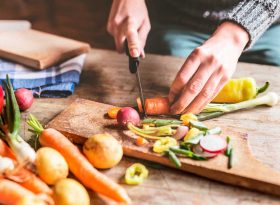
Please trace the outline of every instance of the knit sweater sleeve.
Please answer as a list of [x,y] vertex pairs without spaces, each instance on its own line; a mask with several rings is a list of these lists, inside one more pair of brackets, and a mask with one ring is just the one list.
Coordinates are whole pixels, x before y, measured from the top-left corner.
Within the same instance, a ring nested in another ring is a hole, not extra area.
[[238,4],[231,10],[223,20],[223,21],[231,21],[236,23],[243,27],[249,34],[250,40],[247,46],[248,47],[252,46],[255,42],[268,28],[274,22],[279,18],[280,14],[280,0],[243,0]]

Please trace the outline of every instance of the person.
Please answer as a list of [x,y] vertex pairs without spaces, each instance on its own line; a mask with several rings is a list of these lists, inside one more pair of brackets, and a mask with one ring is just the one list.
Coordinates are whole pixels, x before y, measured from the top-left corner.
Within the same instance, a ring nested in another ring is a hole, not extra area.
[[[145,53],[144,49],[147,42],[147,51],[156,53],[167,54],[186,57],[186,60],[177,74],[171,86],[168,97],[171,104],[171,113],[176,114],[189,112],[194,113],[200,112],[206,104],[210,102],[217,94],[231,77],[235,71],[238,60],[248,62],[275,65],[280,66],[280,27],[279,23],[280,9],[280,0],[156,0],[151,1],[137,0],[113,0],[107,26],[107,30],[114,38],[117,51],[124,52],[124,42],[127,38],[130,54],[135,57],[141,56],[145,58]],[[148,7],[151,17],[151,21],[148,12]]]

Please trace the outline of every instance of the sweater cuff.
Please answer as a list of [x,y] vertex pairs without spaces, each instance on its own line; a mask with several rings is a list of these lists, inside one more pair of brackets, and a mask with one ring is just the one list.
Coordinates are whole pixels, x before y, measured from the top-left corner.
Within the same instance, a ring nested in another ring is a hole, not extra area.
[[230,21],[236,23],[242,27],[249,33],[250,39],[246,47],[247,48],[252,46],[256,41],[268,28],[272,23],[276,20],[280,13],[280,7],[278,2],[274,0],[243,0],[235,7],[234,7],[222,21],[222,22],[226,21]]

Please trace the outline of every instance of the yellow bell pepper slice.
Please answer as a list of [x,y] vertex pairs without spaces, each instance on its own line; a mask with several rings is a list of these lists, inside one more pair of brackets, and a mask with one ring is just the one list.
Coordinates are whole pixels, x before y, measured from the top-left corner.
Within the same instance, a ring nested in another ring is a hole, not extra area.
[[139,163],[134,163],[134,164],[127,168],[125,175],[125,183],[131,185],[138,185],[143,183],[144,179],[146,179],[147,178],[149,173],[148,170],[143,164]]
[[187,126],[189,125],[190,121],[190,120],[197,121],[198,121],[197,117],[195,117],[197,116],[191,113],[187,113],[182,115],[181,114],[180,120],[184,122],[182,123]]
[[153,151],[157,153],[162,153],[169,149],[172,146],[176,146],[178,144],[176,139],[175,139],[171,137],[162,137],[162,138],[156,141],[155,142],[153,146]]
[[193,128],[190,129],[184,138],[184,142],[190,139],[195,136],[200,135],[198,134],[204,133],[198,129],[193,127]]

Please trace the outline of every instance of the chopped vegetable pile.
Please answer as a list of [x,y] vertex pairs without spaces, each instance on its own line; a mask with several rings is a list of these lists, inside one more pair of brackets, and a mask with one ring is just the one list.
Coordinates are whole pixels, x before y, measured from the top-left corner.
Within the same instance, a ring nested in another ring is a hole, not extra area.
[[[228,146],[228,141],[225,137],[221,136],[221,127],[215,127],[210,129],[204,124],[196,119],[192,114],[188,113],[181,116],[183,121],[179,120],[154,119],[150,118],[144,119],[141,126],[136,126],[131,123],[127,123],[127,128],[132,132],[137,135],[148,140],[153,141],[153,152],[167,156],[170,160],[177,167],[181,166],[180,158],[190,158],[196,160],[206,160],[213,158],[226,151]],[[227,157],[231,154],[226,153]],[[188,126],[184,125],[188,123]]]

